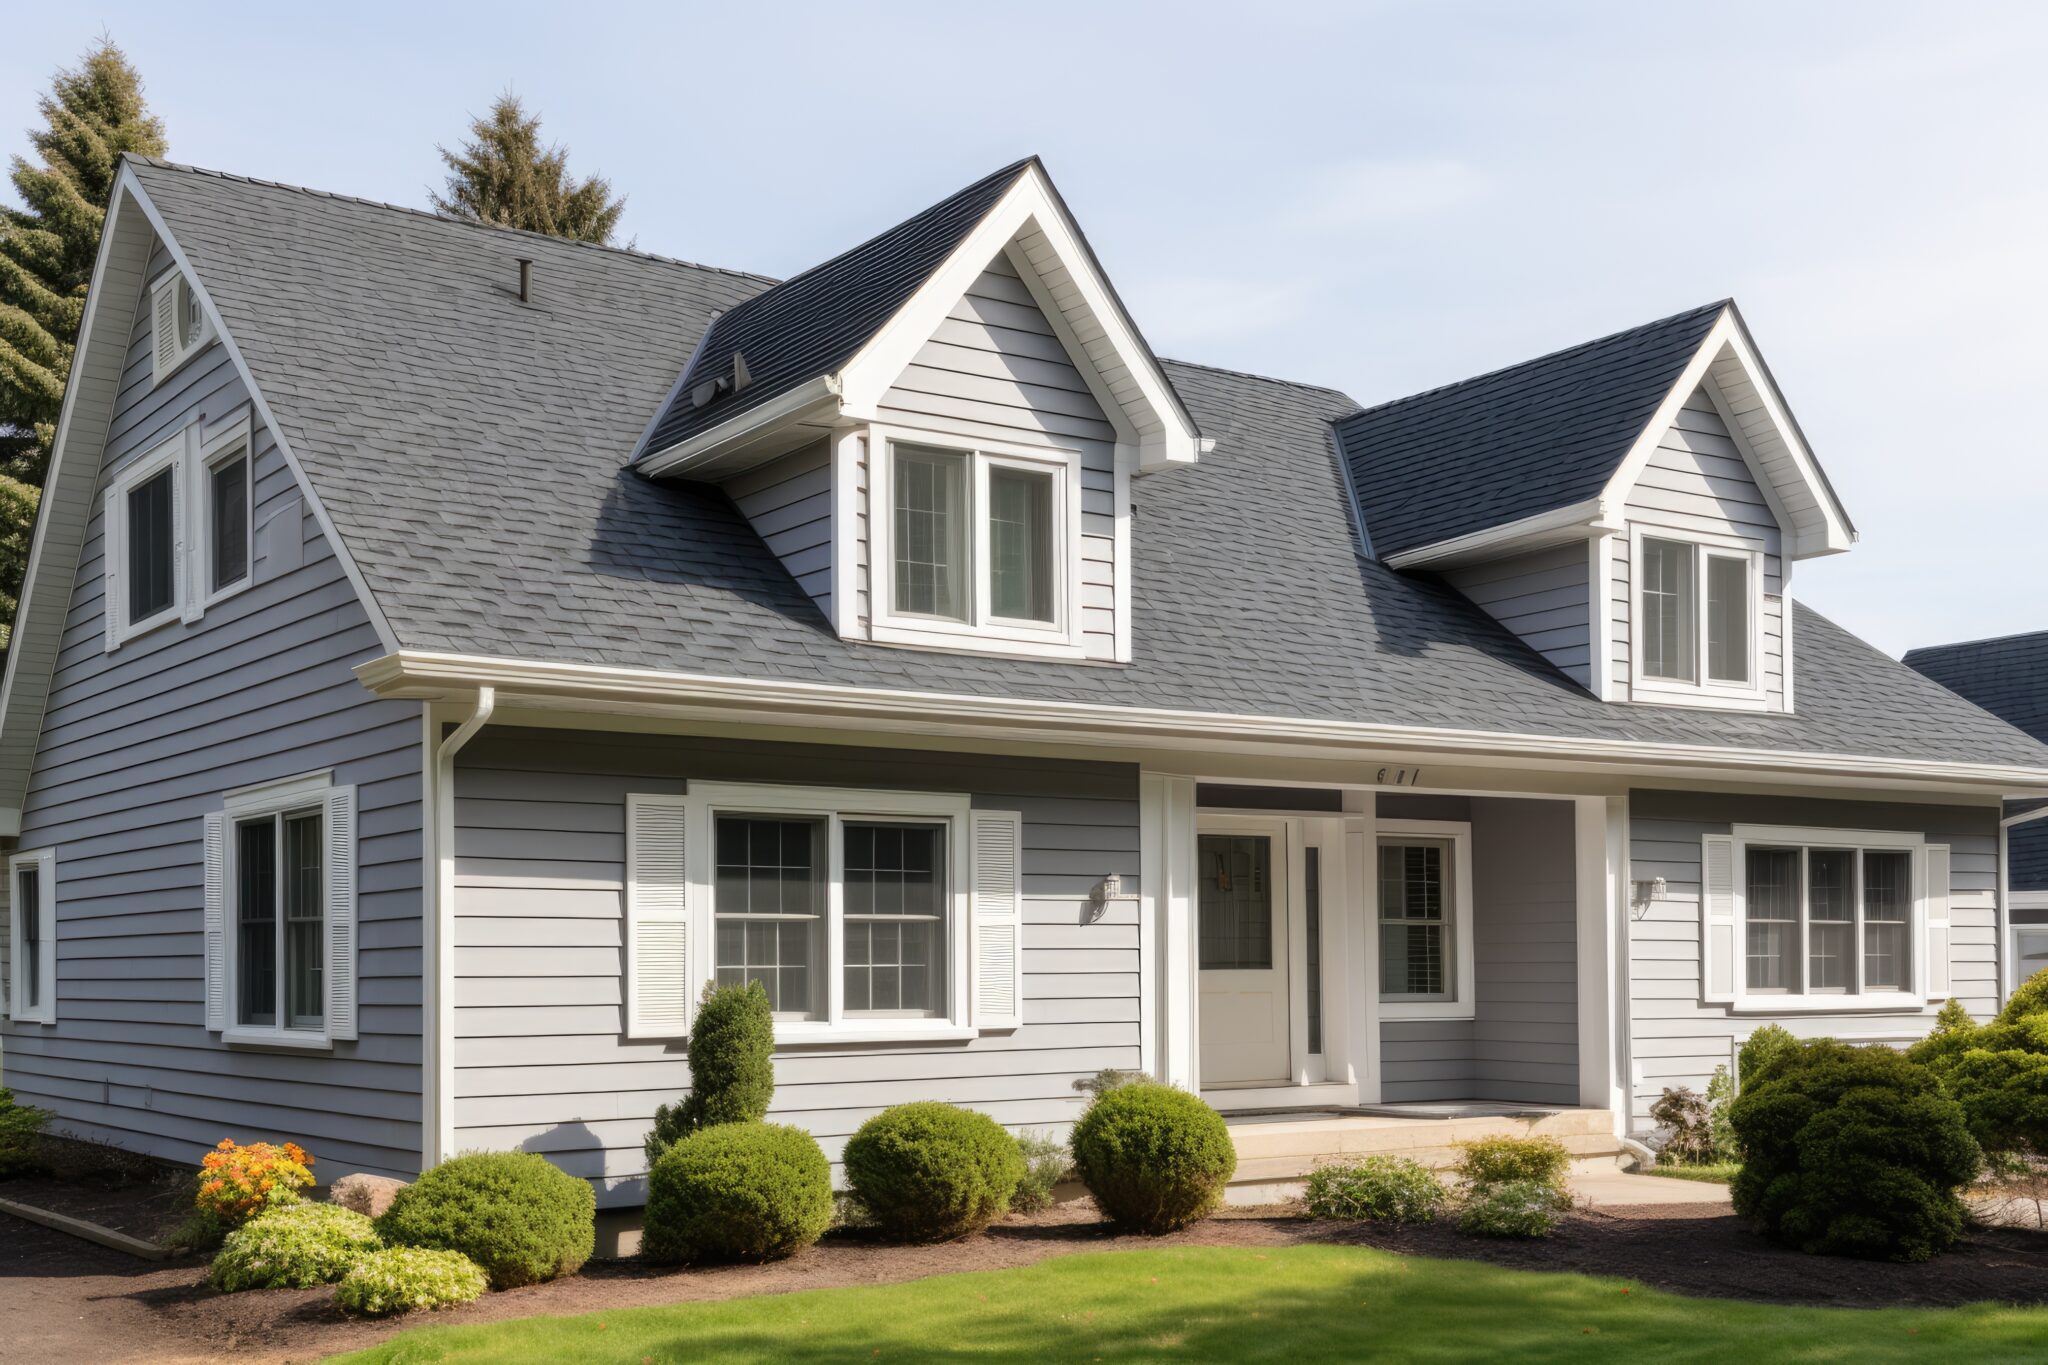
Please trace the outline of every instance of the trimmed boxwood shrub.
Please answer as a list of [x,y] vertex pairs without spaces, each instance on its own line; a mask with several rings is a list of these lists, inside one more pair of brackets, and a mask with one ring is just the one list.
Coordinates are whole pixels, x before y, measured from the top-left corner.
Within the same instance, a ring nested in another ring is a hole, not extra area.
[[369,1218],[334,1205],[301,1203],[266,1210],[228,1234],[213,1261],[208,1281],[215,1289],[231,1292],[256,1289],[309,1287],[338,1280],[358,1258],[382,1245]]
[[420,1248],[402,1247],[372,1251],[358,1258],[336,1286],[336,1303],[347,1312],[369,1315],[431,1310],[472,1302],[485,1292],[488,1280],[481,1268],[458,1252]]
[[1375,1155],[1315,1167],[1306,1180],[1305,1203],[1311,1217],[1361,1219],[1409,1223],[1432,1221],[1443,1212],[1448,1194],[1433,1170],[1411,1159],[1384,1155]]
[[704,1128],[721,1124],[759,1121],[765,1117],[774,1092],[772,1011],[765,989],[757,979],[741,984],[706,988],[689,1033],[687,1056],[692,1088],[677,1104],[658,1106],[644,1146],[650,1169],[673,1142]]
[[481,1152],[460,1155],[431,1169],[396,1195],[389,1209],[376,1222],[377,1230],[390,1245],[459,1251],[483,1269],[496,1290],[541,1282],[578,1270],[594,1250],[594,1194],[586,1181],[567,1175],[538,1154],[521,1152]]
[[1571,1158],[1568,1150],[1555,1138],[1544,1136],[1517,1137],[1507,1136],[1469,1141],[1459,1144],[1462,1154],[1455,1168],[1468,1190],[1475,1191],[1491,1186],[1522,1182],[1537,1182],[1550,1189],[1558,1206],[1568,1206],[1565,1180]]
[[848,1182],[876,1225],[888,1235],[908,1241],[944,1241],[978,1231],[1007,1212],[1025,1168],[1016,1140],[987,1115],[938,1102],[917,1102],[894,1106],[867,1120],[847,1143],[843,1159]]
[[709,1261],[777,1259],[814,1244],[828,1228],[834,1212],[829,1164],[814,1138],[800,1128],[761,1122],[714,1125],[682,1139],[665,1152],[650,1172],[641,1256],[656,1263],[689,1264]]
[[1922,1262],[1959,1240],[1965,1215],[1957,1190],[1976,1176],[1982,1160],[1960,1105],[1942,1093],[1933,1073],[1904,1055],[1881,1046],[1854,1047],[1828,1038],[1795,1044],[1774,1061],[1760,1082],[1746,1083],[1730,1114],[1745,1159],[1730,1191],[1737,1211],[1756,1220],[1769,1238],[1811,1253]]
[[1106,1216],[1118,1223],[1150,1234],[1171,1231],[1208,1216],[1220,1203],[1226,1186],[1236,1167],[1236,1151],[1224,1121],[1214,1109],[1186,1091],[1151,1082],[1124,1085],[1101,1094],[1076,1123],[1071,1140],[1077,1172]]
[[1799,1041],[1789,1030],[1775,1023],[1760,1025],[1749,1034],[1737,1053],[1737,1089],[1743,1089],[1762,1081],[1777,1061],[1784,1057]]
[[1458,1225],[1460,1230],[1472,1235],[1508,1238],[1539,1238],[1548,1236],[1553,1229],[1558,1206],[1557,1189],[1552,1182],[1539,1179],[1517,1178],[1471,1188],[1460,1210]]

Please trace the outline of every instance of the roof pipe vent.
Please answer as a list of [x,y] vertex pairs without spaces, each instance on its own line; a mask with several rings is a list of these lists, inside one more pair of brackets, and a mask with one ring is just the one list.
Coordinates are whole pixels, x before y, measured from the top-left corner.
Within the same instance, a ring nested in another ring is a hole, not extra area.
[[531,303],[532,270],[534,258],[516,258],[519,269],[518,298],[521,303]]

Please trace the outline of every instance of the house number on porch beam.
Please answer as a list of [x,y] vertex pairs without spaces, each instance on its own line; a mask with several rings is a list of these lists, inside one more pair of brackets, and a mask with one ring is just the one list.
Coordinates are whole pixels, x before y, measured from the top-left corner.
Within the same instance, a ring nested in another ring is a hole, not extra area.
[[1419,785],[1421,768],[1383,767],[1378,771],[1377,784],[1382,786],[1411,787]]

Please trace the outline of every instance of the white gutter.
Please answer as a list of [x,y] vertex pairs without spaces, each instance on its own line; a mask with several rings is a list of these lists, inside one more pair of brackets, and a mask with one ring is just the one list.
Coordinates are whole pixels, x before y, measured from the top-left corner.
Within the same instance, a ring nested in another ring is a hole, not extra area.
[[1386,755],[1387,751],[1644,767],[1656,766],[1943,782],[2048,793],[2048,768],[1542,735],[950,694],[692,674],[585,664],[403,651],[356,666],[358,679],[378,695],[423,698],[463,695],[487,687],[546,705],[687,708],[732,720],[741,711],[772,722],[1184,751],[1192,744],[1257,744]]
[[1390,568],[1401,570],[1453,564],[1466,558],[1488,556],[1525,541],[1541,543],[1570,541],[1603,529],[1612,529],[1610,508],[1602,498],[1596,498],[1383,557],[1383,562]]
[[681,473],[751,435],[774,426],[813,407],[829,402],[836,404],[842,396],[839,376],[828,374],[771,399],[693,437],[644,457],[639,465],[640,472],[651,477]]
[[473,711],[456,730],[436,742],[437,724],[432,704],[425,707],[429,821],[425,825],[423,889],[427,903],[423,913],[424,954],[422,1032],[422,1171],[430,1168],[454,1153],[454,788],[454,757],[492,717],[497,702],[494,688],[485,685],[477,690]]

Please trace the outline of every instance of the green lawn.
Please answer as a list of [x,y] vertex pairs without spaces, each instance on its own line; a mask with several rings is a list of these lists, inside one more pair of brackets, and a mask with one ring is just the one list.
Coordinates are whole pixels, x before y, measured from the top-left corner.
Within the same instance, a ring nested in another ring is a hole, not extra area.
[[1782,1308],[1677,1297],[1618,1280],[1511,1271],[1470,1262],[1424,1260],[1353,1247],[1304,1246],[1282,1249],[1182,1248],[1065,1256],[1020,1269],[946,1276],[906,1283],[467,1326],[418,1328],[345,1360],[363,1362],[677,1362],[968,1359],[983,1361],[1275,1360],[1294,1364],[1367,1358],[1428,1362],[1497,1358],[1525,1365],[1553,1361],[1727,1361],[1732,1351],[1761,1362],[2040,1361],[2048,1336],[2048,1310],[1984,1306],[1947,1310]]
[[1714,1183],[1730,1183],[1741,1168],[1739,1162],[1701,1165],[1657,1165],[1640,1168],[1642,1174],[1675,1179]]

